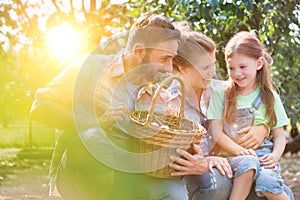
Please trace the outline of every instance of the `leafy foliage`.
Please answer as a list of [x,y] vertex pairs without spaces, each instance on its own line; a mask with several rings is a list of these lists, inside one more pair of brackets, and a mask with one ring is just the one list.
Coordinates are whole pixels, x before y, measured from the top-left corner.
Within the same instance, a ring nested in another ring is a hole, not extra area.
[[[300,5],[296,1],[290,0],[284,1],[278,0],[270,1],[234,0],[230,1],[222,0],[161,0],[157,1],[151,0],[126,0],[119,4],[114,4],[107,0],[102,1],[100,8],[96,6],[96,0],[90,0],[90,6],[75,6],[73,1],[64,1],[52,0],[48,7],[52,12],[45,12],[43,1],[16,1],[1,2],[0,34],[8,38],[10,48],[18,46],[19,51],[11,51],[7,54],[8,50],[4,48],[5,41],[1,43],[0,53],[1,59],[6,72],[0,74],[1,80],[5,80],[0,86],[0,92],[5,94],[5,90],[13,91],[16,95],[4,100],[0,99],[2,106],[7,101],[14,101],[27,94],[32,98],[35,89],[44,85],[67,63],[61,63],[49,51],[45,46],[45,31],[40,28],[39,20],[47,19],[46,31],[64,21],[70,22],[81,36],[81,53],[86,53],[92,50],[104,39],[116,33],[128,30],[136,17],[145,12],[161,13],[175,21],[182,20],[188,21],[194,30],[203,32],[214,40],[218,47],[217,59],[220,65],[218,70],[223,77],[227,77],[224,59],[223,49],[229,39],[238,31],[254,29],[258,31],[258,35],[268,48],[274,59],[272,69],[274,81],[280,90],[280,94],[293,126],[299,121],[300,113],[300,82],[298,78],[300,69],[299,52],[300,37],[299,33]],[[15,88],[5,89],[10,82],[17,84],[19,93]],[[11,73],[17,72],[19,76],[6,76],[7,72]],[[4,31],[3,26],[10,27],[11,31]]]

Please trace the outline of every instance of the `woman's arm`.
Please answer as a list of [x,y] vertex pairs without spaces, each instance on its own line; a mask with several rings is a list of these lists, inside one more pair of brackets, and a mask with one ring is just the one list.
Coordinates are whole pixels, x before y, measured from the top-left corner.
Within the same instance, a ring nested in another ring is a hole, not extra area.
[[212,119],[214,120],[210,120],[210,125],[212,133],[213,139],[226,151],[233,154],[234,155],[240,155],[241,151],[245,150],[246,149],[236,143],[223,132],[223,125],[222,120]]

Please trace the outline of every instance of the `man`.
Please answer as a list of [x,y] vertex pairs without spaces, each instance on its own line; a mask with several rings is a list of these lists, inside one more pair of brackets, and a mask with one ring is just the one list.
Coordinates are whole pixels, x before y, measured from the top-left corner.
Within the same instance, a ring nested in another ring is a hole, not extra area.
[[[76,83],[76,89],[74,97],[74,110],[76,114],[82,111],[89,114],[95,113],[91,119],[95,125],[100,125],[102,129],[96,128],[92,128],[84,131],[86,128],[80,119],[76,120],[78,129],[83,130],[80,136],[85,146],[91,154],[103,163],[115,169],[115,181],[113,195],[113,199],[187,199],[187,193],[184,185],[180,178],[172,179],[160,179],[147,176],[134,163],[139,156],[131,152],[134,138],[129,135],[134,134],[129,130],[129,126],[116,123],[118,119],[111,118],[115,116],[126,116],[131,102],[120,104],[122,99],[127,100],[126,94],[131,94],[134,100],[135,95],[130,93],[135,89],[133,85],[140,86],[141,80],[148,81],[151,79],[156,82],[164,72],[172,72],[172,61],[177,52],[179,36],[179,32],[174,29],[173,25],[165,23],[161,16],[149,15],[144,19],[137,22],[133,29],[131,29],[126,48],[119,58],[113,62],[99,75],[97,81],[87,77],[95,73],[83,68],[82,69]],[[88,92],[85,85],[94,85],[94,90]],[[120,97],[120,101],[116,100],[115,94]],[[133,79],[126,75],[131,72]],[[118,85],[125,87],[118,89]],[[85,97],[91,97],[88,101]],[[104,155],[103,152],[110,152]],[[131,92],[129,86],[133,88]],[[114,100],[118,104],[113,104]],[[135,76],[137,80],[133,80]]]
[[[172,60],[176,54],[180,37],[180,32],[176,30],[171,22],[163,16],[148,14],[139,18],[130,31],[126,48],[115,55],[104,56],[100,55],[91,55],[85,60],[81,61],[82,67],[74,65],[66,69],[51,82],[46,88],[38,90],[31,114],[32,119],[41,121],[51,126],[64,130],[62,137],[63,144],[59,145],[63,151],[63,155],[59,163],[56,183],[59,191],[64,199],[136,199],[140,198],[147,199],[187,199],[186,189],[180,179],[160,180],[133,171],[130,164],[124,170],[122,165],[126,165],[127,135],[114,126],[112,130],[108,130],[114,123],[109,124],[112,112],[123,112],[123,107],[126,111],[126,105],[111,106],[111,100],[112,90],[125,73],[140,65],[149,63],[156,65],[149,72],[158,78],[162,73],[172,71]],[[118,147],[125,153],[119,156]],[[152,193],[159,189],[162,193]]]

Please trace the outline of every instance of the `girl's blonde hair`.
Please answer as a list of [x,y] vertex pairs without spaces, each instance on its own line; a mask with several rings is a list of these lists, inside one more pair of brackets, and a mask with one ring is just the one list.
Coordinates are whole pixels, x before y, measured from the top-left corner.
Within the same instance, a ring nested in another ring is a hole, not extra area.
[[[256,59],[263,57],[265,61],[263,67],[257,71],[256,81],[261,90],[260,94],[262,101],[265,106],[266,110],[266,116],[269,121],[269,126],[272,127],[276,125],[277,121],[274,109],[274,99],[273,92],[274,88],[269,68],[273,61],[272,57],[270,55],[263,44],[257,37],[255,34],[256,33],[243,31],[234,35],[234,36],[227,44],[225,48],[225,59],[226,61],[230,58],[238,54],[242,54],[250,57]],[[226,90],[226,97],[224,113],[225,118],[228,122],[232,122],[236,119],[237,105],[237,91],[238,87],[230,77],[228,86]]]

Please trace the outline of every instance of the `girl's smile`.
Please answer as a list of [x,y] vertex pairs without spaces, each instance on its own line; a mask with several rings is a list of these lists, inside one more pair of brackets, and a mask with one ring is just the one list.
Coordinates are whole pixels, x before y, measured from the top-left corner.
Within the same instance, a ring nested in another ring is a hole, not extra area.
[[257,69],[258,70],[262,67],[259,67],[258,63],[258,59],[255,59],[250,57],[243,54],[236,54],[229,58],[228,57],[227,63],[229,74],[232,80],[237,84],[240,94],[244,94],[244,95],[248,94],[252,92],[256,89],[257,85],[256,80]]

